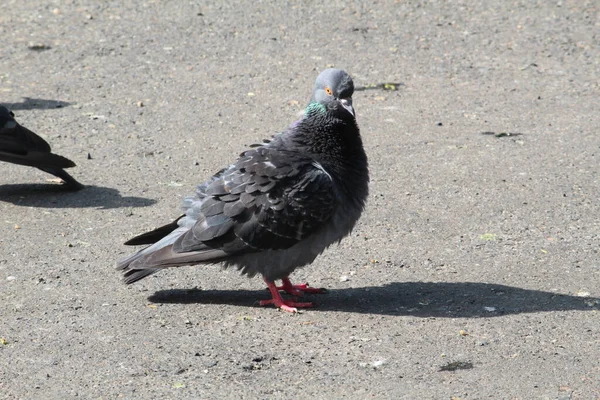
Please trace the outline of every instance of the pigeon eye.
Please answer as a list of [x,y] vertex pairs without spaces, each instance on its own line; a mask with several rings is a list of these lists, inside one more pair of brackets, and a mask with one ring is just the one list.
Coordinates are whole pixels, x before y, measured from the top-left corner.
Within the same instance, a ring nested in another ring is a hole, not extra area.
[[330,96],[333,95],[333,92],[330,87],[326,86],[325,88],[325,92]]

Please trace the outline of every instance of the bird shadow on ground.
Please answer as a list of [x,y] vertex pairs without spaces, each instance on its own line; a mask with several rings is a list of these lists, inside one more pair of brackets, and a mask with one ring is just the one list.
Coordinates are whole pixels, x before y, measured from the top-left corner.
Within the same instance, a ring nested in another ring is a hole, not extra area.
[[[315,311],[335,311],[382,315],[451,318],[473,318],[494,317],[513,314],[576,310],[588,311],[600,309],[600,298],[580,297],[556,293],[525,289],[497,284],[472,282],[445,283],[441,282],[394,282],[381,286],[329,290],[325,295],[305,295],[305,299],[316,303]],[[238,291],[226,290],[177,289],[158,291],[147,299],[154,303],[179,303],[224,304],[244,306],[251,306],[261,299],[269,299],[268,291],[263,292],[242,290]]]
[[71,191],[59,184],[8,184],[6,185],[0,185],[0,201],[8,202],[18,206],[49,208],[96,208],[105,209],[135,207],[144,207],[156,204],[155,200],[146,198],[136,197],[125,197],[121,195],[117,189],[99,186],[94,186],[90,185],[79,191]]
[[23,97],[24,101],[15,103],[2,103],[5,107],[12,111],[26,110],[41,109],[52,109],[66,107],[71,105],[72,103],[57,100],[41,99],[35,98]]

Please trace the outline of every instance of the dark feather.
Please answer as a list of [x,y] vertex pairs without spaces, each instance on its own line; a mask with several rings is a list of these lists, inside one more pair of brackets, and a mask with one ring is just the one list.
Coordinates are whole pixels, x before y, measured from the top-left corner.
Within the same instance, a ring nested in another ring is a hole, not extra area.
[[159,271],[161,269],[130,269],[125,271],[123,275],[123,279],[126,284],[130,284],[138,281],[142,279]]
[[66,188],[77,190],[84,187],[63,169],[66,168],[74,167],[75,163],[64,157],[52,153],[49,144],[43,139],[33,132],[17,123],[12,113],[4,107],[0,106],[0,161],[4,161],[17,164],[36,167],[63,180]]
[[118,268],[124,271],[126,283],[134,282],[162,268],[179,265],[225,262],[225,266],[234,265],[250,276],[260,272],[268,281],[287,277],[295,268],[308,264],[328,246],[348,235],[362,212],[368,192],[368,177],[367,160],[349,99],[343,103],[322,96],[324,84],[330,86],[340,93],[351,96],[351,79],[344,73],[328,70],[317,79],[313,99],[306,112],[306,116],[272,139],[243,152],[234,164],[221,170],[208,181],[198,186],[195,195],[184,200],[185,215],[176,221],[152,232],[133,239],[128,243],[140,238],[150,246],[121,261]]
[[178,227],[178,221],[185,216],[182,215],[174,221],[166,225],[160,227],[154,230],[137,236],[129,240],[124,243],[126,245],[141,245],[152,244],[160,240],[169,234],[173,231]]

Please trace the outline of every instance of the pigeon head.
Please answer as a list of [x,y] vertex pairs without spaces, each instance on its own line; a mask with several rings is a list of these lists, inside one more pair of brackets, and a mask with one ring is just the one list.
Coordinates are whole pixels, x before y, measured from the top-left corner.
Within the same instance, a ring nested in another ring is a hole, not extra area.
[[354,91],[354,85],[351,77],[344,71],[340,69],[332,69],[325,70],[317,77],[309,105],[306,111],[306,115],[313,109],[330,112],[342,119],[354,119],[355,113],[352,104],[352,95]]

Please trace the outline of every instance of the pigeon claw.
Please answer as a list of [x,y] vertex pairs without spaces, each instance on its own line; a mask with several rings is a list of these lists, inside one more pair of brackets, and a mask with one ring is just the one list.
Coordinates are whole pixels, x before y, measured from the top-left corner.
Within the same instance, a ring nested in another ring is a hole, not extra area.
[[289,294],[295,296],[301,296],[305,293],[309,293],[320,294],[326,293],[326,289],[320,288],[310,288],[308,283],[293,285],[287,277],[282,279],[282,286],[278,286],[276,287],[278,291],[284,291]]
[[[273,304],[276,307],[284,311],[294,313],[298,312],[297,308],[308,308],[313,307],[313,303],[309,302],[299,302],[287,300],[284,300],[278,290],[284,290],[289,293],[294,295],[298,293],[302,294],[301,290],[294,287],[287,277],[283,281],[283,286],[286,289],[281,289],[275,285],[273,281],[269,281],[265,279],[265,281],[272,296],[272,299],[268,300],[262,300],[258,303],[262,306]],[[306,285],[297,285],[301,287]],[[292,292],[289,291],[290,288]]]
[[309,302],[302,302],[288,301],[281,299],[281,301],[274,299],[268,300],[261,300],[259,304],[262,306],[270,305],[272,304],[284,311],[292,313],[297,313],[299,308],[309,308],[313,307],[313,303]]

